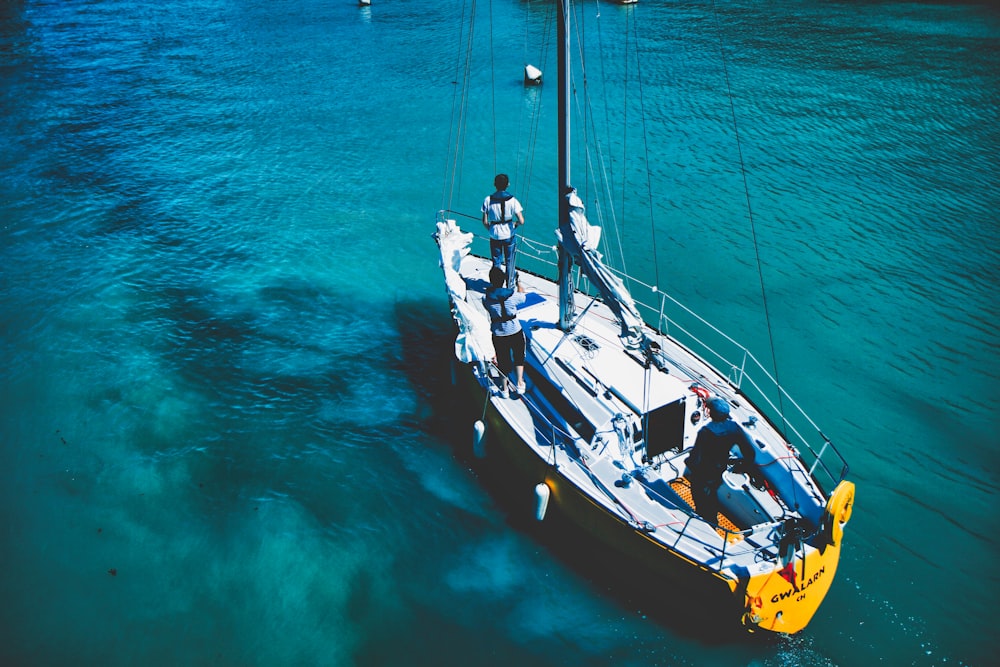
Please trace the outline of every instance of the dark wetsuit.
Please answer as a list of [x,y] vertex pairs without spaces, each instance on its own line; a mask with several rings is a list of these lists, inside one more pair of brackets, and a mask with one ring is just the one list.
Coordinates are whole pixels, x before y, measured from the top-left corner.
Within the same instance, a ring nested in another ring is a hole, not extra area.
[[729,418],[724,421],[711,421],[699,431],[695,444],[687,460],[688,474],[696,509],[701,516],[713,524],[717,524],[717,514],[721,509],[717,497],[717,492],[728,464],[731,450],[734,445],[738,446],[744,462],[748,464],[755,461],[755,450],[751,438],[741,426]]

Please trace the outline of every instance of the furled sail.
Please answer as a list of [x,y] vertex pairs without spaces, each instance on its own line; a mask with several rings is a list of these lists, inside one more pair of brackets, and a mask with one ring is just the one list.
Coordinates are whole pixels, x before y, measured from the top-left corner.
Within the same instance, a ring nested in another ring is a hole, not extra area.
[[485,313],[466,300],[467,287],[460,273],[462,259],[469,253],[474,234],[462,232],[454,220],[443,220],[438,222],[436,235],[441,254],[441,261],[447,288],[454,306],[454,316],[459,329],[455,345],[455,357],[463,363],[478,362],[487,362],[493,359],[495,352],[491,336],[490,323]]
[[569,209],[569,222],[561,225],[557,233],[561,244],[571,255],[590,281],[598,290],[605,304],[612,309],[622,328],[621,336],[626,345],[633,348],[641,347],[645,338],[642,332],[642,321],[631,295],[620,278],[612,272],[610,268],[603,263],[601,254],[597,250],[602,231],[600,227],[589,223],[582,200],[578,196],[576,189],[572,189],[566,196]]

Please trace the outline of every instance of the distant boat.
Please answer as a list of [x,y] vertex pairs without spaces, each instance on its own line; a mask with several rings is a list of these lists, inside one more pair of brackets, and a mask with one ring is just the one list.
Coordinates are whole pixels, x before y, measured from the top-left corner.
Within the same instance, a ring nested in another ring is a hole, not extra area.
[[[570,0],[559,0],[557,21],[560,46],[558,132],[558,278],[547,277],[541,258],[539,272],[524,270],[532,245],[519,241],[518,271],[527,299],[517,312],[528,341],[524,391],[509,393],[509,383],[495,364],[488,312],[482,305],[492,261],[471,251],[474,235],[461,230],[452,211],[439,211],[436,234],[444,280],[458,334],[455,344],[456,380],[475,407],[468,418],[473,446],[487,464],[510,477],[504,487],[535,494],[536,519],[556,511],[588,539],[595,539],[622,560],[616,570],[630,573],[648,589],[661,592],[664,605],[685,605],[688,594],[719,610],[718,619],[753,630],[795,633],[807,626],[832,584],[854,502],[854,484],[845,479],[849,468],[838,450],[748,351],[655,287],[647,287],[642,305],[655,327],[644,321],[625,280],[635,289],[643,283],[610,270],[598,252],[601,228],[591,224],[570,179],[569,104]],[[731,460],[717,494],[721,513],[703,516],[693,501],[689,457],[697,437],[709,419],[708,408],[728,415],[746,437],[755,462]],[[675,322],[696,317],[720,342],[711,346]]]
[[[359,5],[362,6],[370,6],[371,4],[371,0],[359,0]],[[636,0],[631,0],[634,1]]]

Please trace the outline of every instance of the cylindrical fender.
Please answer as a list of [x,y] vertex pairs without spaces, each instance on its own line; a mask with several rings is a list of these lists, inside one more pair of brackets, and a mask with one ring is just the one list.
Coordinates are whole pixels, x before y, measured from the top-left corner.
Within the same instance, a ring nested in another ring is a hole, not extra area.
[[855,497],[855,484],[845,479],[836,487],[828,500],[826,507],[827,521],[830,527],[830,541],[835,547],[842,538],[844,525],[850,520],[852,513]]
[[536,512],[535,516],[536,520],[541,521],[543,520],[545,516],[550,495],[550,490],[548,486],[544,481],[535,486],[536,506]]
[[473,443],[473,452],[477,458],[484,458],[486,454],[486,445],[485,432],[486,428],[484,422],[478,419],[474,424]]

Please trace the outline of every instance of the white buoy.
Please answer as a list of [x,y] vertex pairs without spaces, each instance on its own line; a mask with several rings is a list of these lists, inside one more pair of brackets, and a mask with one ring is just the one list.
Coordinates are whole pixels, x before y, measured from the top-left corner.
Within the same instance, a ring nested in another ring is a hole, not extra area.
[[542,82],[542,72],[536,67],[530,64],[525,66],[524,77],[524,81],[525,85],[540,85]]
[[545,516],[550,495],[550,489],[546,483],[542,482],[535,486],[536,504],[536,520],[541,521],[543,520]]
[[477,458],[484,458],[486,453],[485,432],[485,425],[481,420],[477,420],[474,425],[473,449],[474,453]]

